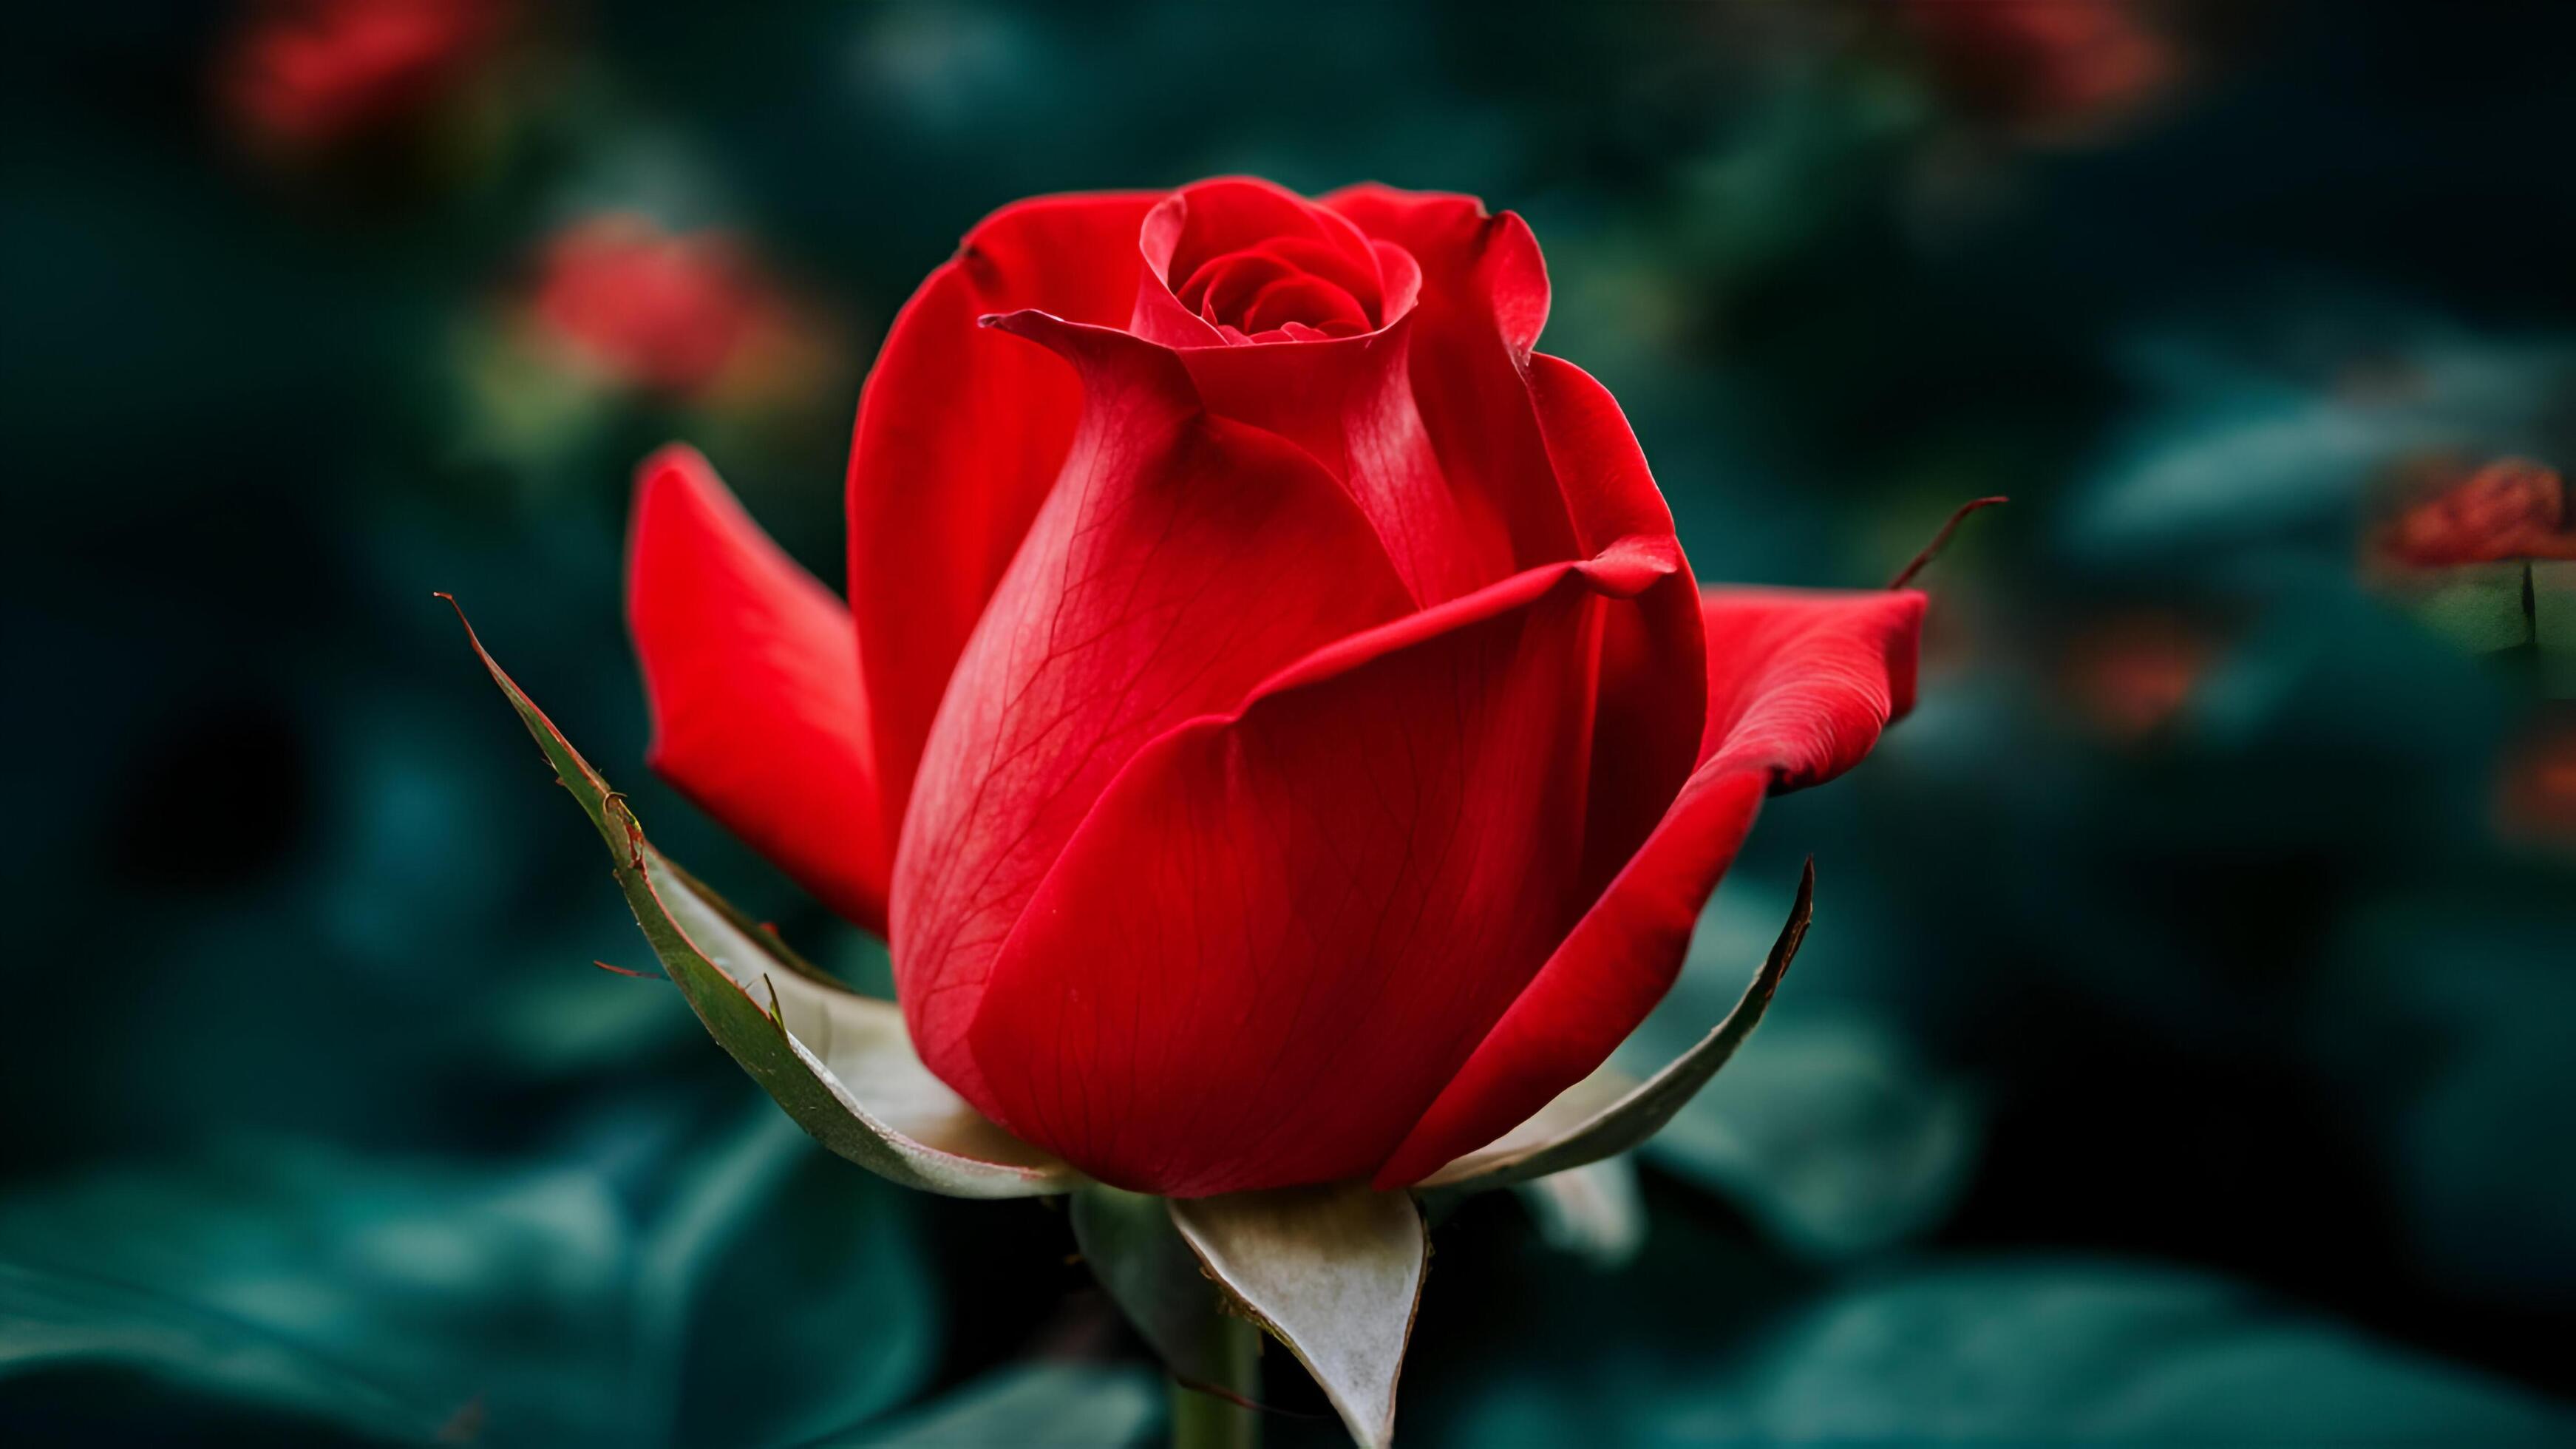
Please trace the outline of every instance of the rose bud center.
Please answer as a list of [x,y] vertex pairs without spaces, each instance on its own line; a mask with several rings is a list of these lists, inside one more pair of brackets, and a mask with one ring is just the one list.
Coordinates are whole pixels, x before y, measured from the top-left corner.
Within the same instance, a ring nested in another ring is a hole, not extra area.
[[1175,192],[1146,216],[1140,243],[1149,278],[1137,315],[1139,332],[1169,345],[1194,346],[1303,342],[1362,336],[1396,323],[1413,305],[1421,281],[1419,265],[1401,246],[1368,238],[1347,220],[1267,184],[1235,180],[1204,183]]
[[1253,340],[1270,340],[1265,334],[1293,337],[1292,327],[1328,336],[1347,336],[1374,330],[1381,322],[1376,306],[1376,278],[1355,276],[1351,261],[1323,242],[1285,236],[1211,258],[1174,283],[1175,298],[1213,326],[1233,328]]

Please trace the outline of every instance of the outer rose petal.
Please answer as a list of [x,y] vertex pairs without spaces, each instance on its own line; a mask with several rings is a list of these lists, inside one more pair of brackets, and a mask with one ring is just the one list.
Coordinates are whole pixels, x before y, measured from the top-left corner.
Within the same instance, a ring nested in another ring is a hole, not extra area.
[[884,793],[886,843],[898,832],[924,742],[955,661],[1067,454],[1083,396],[1073,370],[1044,350],[979,327],[980,316],[1037,307],[1077,322],[1124,325],[1134,297],[1138,227],[1158,193],[1103,194],[1040,198],[1013,204],[976,225],[954,258],[934,272],[897,317],[863,391],[848,479],[850,582]]
[[[1182,719],[1235,704],[1263,677],[1318,648],[1410,611],[1411,604],[1363,514],[1314,460],[1277,436],[1210,415],[1170,352],[1120,332],[1023,313],[1000,322],[1072,358],[1086,381],[1085,418],[1062,473],[967,647],[933,730],[896,861],[892,915],[897,988],[923,1061],[964,1096],[991,1111],[963,1039],[993,961],[1028,899],[1102,789],[1141,746]],[[1027,338],[1002,337],[1013,346],[1041,350]]]
[[1277,433],[1305,449],[1339,479],[1372,524],[1417,605],[1426,606],[1460,596],[1512,573],[1511,543],[1480,500],[1445,477],[1413,398],[1408,365],[1412,318],[1372,334],[1278,345],[1194,347],[1179,351],[1207,405],[1218,414]]
[[1543,258],[1526,225],[1514,214],[1489,215],[1475,197],[1399,191],[1370,183],[1333,193],[1320,203],[1348,218],[1373,239],[1401,246],[1417,260],[1421,275],[1410,359],[1414,397],[1451,487],[1477,498],[1511,542],[1511,556],[1522,568],[1583,553],[1533,418],[1523,372],[1548,313],[1549,291]]
[[1264,683],[1233,713],[1189,720],[1147,746],[1099,799],[1004,944],[969,1034],[998,1121],[1114,1184],[1179,1197],[1363,1176],[1394,1147],[1582,910],[1574,886],[1586,777],[1560,765],[1588,755],[1592,658],[1600,620],[1679,565],[1668,538],[1625,541],[1590,562],[1553,564],[1334,645]]
[[1511,1006],[1373,1180],[1382,1190],[1407,1185],[1510,1129],[1599,1065],[1659,1000],[1677,971],[1699,912],[1751,827],[1761,796],[1824,781],[1859,760],[1887,722],[1911,709],[1924,596],[1912,590],[1858,594],[1718,589],[1703,596],[1711,703],[1702,761],[1653,834]]
[[[1583,879],[1585,900],[1594,899],[1646,840],[1695,762],[1707,714],[1700,594],[1685,561],[1674,574],[1656,583],[1634,608],[1607,619],[1602,647]],[[1622,535],[1672,535],[1672,518],[1624,415],[1606,389],[1573,363],[1534,353],[1527,364],[1530,396],[1550,458],[1583,547],[1593,550]]]
[[[1185,187],[1157,206],[1144,224],[1141,280],[1130,332],[1176,349],[1212,412],[1280,434],[1310,453],[1339,479],[1370,518],[1418,605],[1445,602],[1513,572],[1512,542],[1487,500],[1445,473],[1415,402],[1411,362],[1412,310],[1421,291],[1421,269],[1402,247],[1371,241],[1341,215],[1269,183],[1233,177]],[[1370,311],[1362,334],[1330,337],[1299,324],[1297,342],[1255,344],[1217,324],[1220,317],[1255,323],[1259,296],[1316,281],[1318,270]],[[1163,282],[1167,273],[1210,266],[1231,268],[1202,295],[1198,275],[1182,290],[1201,296],[1213,315],[1193,315]],[[1263,282],[1263,288],[1236,296],[1239,281]],[[1545,561],[1572,556],[1571,546]]]
[[842,602],[766,538],[695,450],[674,446],[655,455],[642,467],[629,544],[628,612],[655,726],[648,764],[839,913],[876,931],[885,929],[887,859],[854,629]]

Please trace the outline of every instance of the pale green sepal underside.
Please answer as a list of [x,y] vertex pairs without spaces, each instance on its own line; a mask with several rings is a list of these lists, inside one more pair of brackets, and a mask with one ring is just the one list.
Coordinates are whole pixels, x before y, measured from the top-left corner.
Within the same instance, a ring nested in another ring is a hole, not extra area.
[[1811,860],[1804,871],[1791,915],[1757,975],[1727,1017],[1695,1046],[1641,1084],[1607,1066],[1569,1088],[1532,1117],[1489,1145],[1457,1158],[1417,1185],[1427,1194],[1465,1194],[1514,1185],[1611,1157],[1639,1146],[1659,1130],[1723,1067],[1759,1023],[1805,934],[1811,915],[1814,872]]
[[1397,1382],[1427,1267],[1428,1245],[1420,1209],[1408,1192],[1377,1193],[1362,1183],[1343,1183],[1169,1201],[1170,1219],[1205,1269],[1244,1311],[1277,1338],[1307,1367],[1358,1443],[1380,1449],[1392,1440]]
[[1069,1192],[1086,1180],[1069,1165],[1017,1139],[979,1114],[927,1070],[913,1051],[898,1007],[833,983],[652,848],[630,809],[481,646],[468,623],[468,640],[568,789],[609,845],[615,877],[657,958],[712,1036],[805,1130],[836,1153],[904,1186],[960,1198],[1004,1198]]

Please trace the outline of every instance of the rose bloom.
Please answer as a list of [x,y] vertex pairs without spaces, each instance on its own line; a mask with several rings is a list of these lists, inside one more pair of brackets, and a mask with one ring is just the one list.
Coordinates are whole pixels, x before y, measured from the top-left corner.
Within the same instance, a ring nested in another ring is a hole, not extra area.
[[674,234],[640,214],[613,213],[584,219],[560,230],[540,250],[526,311],[542,340],[581,366],[619,385],[686,399],[744,380],[795,346],[798,334],[788,302],[740,241],[718,230]]
[[256,6],[222,57],[217,82],[228,108],[247,131],[264,140],[290,148],[326,145],[411,113],[445,95],[490,53],[507,28],[511,8],[500,0],[273,0]]
[[888,934],[905,1022],[927,1067],[995,1121],[1107,1183],[1180,1197],[1358,1177],[1403,1186],[1509,1129],[1601,1063],[1672,982],[1699,911],[1769,793],[1825,780],[1856,762],[1912,697],[1923,595],[1698,588],[1632,433],[1608,392],[1573,365],[1532,350],[1549,305],[1544,264],[1527,226],[1465,197],[1357,187],[1312,202],[1263,182],[1228,178],[1171,191],[1036,198],[988,217],[903,309],[864,389],[848,477],[850,599],[846,606],[761,536],[695,453],[671,449],[645,465],[631,540],[629,609],[655,722],[654,767],[845,915]]
[[2409,568],[2455,567],[2521,558],[2576,559],[2576,533],[2568,532],[2563,481],[2555,471],[2528,459],[2506,458],[2487,464],[2466,478],[2413,505],[2388,523],[2377,536],[2378,551],[2388,563]]

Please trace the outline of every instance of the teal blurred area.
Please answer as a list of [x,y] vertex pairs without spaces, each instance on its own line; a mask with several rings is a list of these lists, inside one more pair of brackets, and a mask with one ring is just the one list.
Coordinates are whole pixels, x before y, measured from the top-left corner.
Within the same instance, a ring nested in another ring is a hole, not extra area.
[[[1555,285],[1547,347],[1599,375],[1631,415],[1703,580],[1874,587],[1964,499],[2006,493],[1935,564],[1920,709],[1848,780],[1775,803],[1713,905],[1680,985],[1622,1058],[1651,1067],[1723,1014],[1817,861],[1816,925],[1767,1025],[1641,1162],[1647,1234],[1615,1254],[1559,1254],[1508,1193],[1444,1223],[1403,1397],[1402,1443],[2565,1441],[2576,1433],[2576,697],[2575,582],[2538,565],[2399,565],[2379,547],[2393,513],[2502,459],[2576,472],[2575,8],[2529,3],[1853,0],[1625,5],[512,4],[494,0],[19,7],[6,54],[0,378],[11,451],[1,548],[11,942],[0,1031],[0,1439],[10,1443],[1150,1443],[1161,1389],[1046,1206],[917,1200],[814,1148],[705,1037],[668,986],[593,969],[650,964],[585,828],[430,595],[444,589],[678,857],[836,971],[881,983],[885,958],[649,777],[616,577],[631,467],[664,440],[695,441],[793,554],[840,579],[840,476],[858,380],[894,310],[979,215],[1024,194],[1255,172],[1313,192],[1361,179],[1476,193],[1531,220]],[[1273,1443],[1334,1443],[1322,1399],[1275,1353]]]

